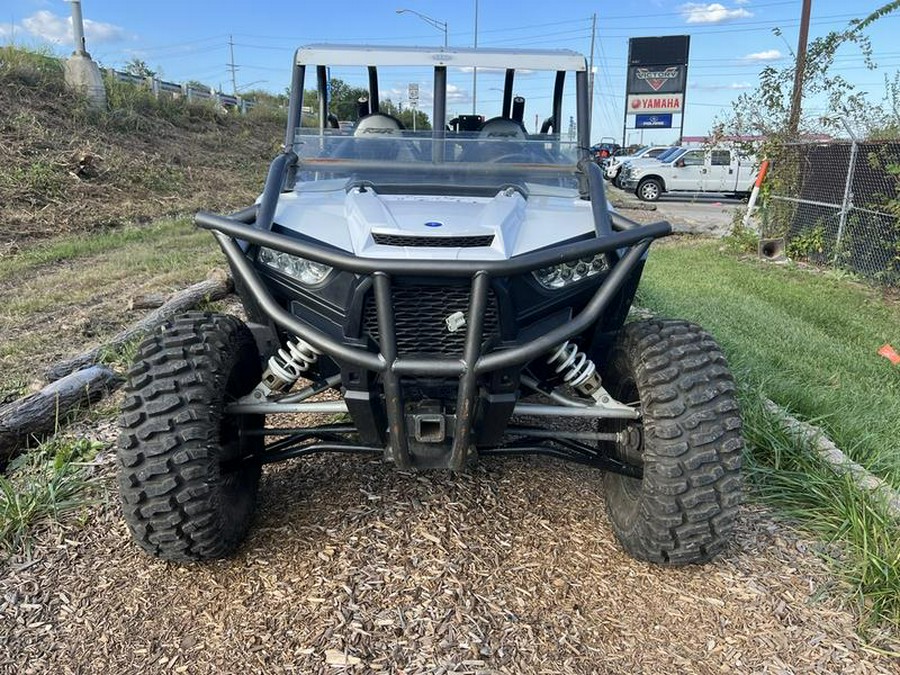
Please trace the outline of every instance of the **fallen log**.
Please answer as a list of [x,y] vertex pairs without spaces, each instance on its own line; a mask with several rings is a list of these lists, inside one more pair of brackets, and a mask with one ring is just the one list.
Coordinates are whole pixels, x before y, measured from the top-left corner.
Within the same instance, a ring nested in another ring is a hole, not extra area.
[[72,373],[48,385],[41,390],[0,407],[0,467],[4,466],[17,450],[26,446],[31,437],[41,437],[56,431],[63,422],[80,409],[95,402],[118,387],[122,382],[121,378],[106,366],[94,366]]
[[104,353],[114,352],[155,329],[171,317],[194,308],[204,301],[218,300],[226,296],[233,288],[231,278],[223,270],[214,270],[206,279],[172,295],[163,305],[130,327],[120,332],[104,345],[98,346],[69,359],[56,363],[44,372],[47,381],[52,382],[80,369],[96,364]]

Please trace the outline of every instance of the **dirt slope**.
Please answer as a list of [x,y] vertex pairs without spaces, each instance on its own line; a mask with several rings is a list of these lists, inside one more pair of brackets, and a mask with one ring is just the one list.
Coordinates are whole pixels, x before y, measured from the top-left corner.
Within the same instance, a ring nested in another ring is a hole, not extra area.
[[[0,254],[27,245],[31,240],[79,231],[94,231],[135,221],[144,222],[162,215],[249,205],[261,187],[267,163],[274,155],[284,135],[278,112],[259,110],[247,116],[219,111],[208,105],[179,106],[171,102],[160,104],[136,88],[107,113],[95,113],[62,87],[60,74],[52,70],[31,71],[33,57],[5,49],[0,56]],[[21,58],[21,63],[3,65],[3,57]]]

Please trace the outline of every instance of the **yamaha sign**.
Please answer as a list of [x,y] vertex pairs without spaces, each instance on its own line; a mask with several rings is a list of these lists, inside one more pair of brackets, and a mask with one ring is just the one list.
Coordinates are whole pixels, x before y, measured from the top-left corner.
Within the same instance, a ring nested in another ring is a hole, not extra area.
[[650,94],[629,95],[627,101],[627,113],[631,114],[644,113],[678,113],[682,112],[683,104],[683,94],[668,94],[664,95]]

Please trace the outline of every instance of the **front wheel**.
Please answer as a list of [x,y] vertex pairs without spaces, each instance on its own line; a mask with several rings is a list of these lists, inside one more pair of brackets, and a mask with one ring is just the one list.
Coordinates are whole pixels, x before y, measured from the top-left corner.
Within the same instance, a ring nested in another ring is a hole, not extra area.
[[741,421],[735,394],[735,384],[724,357],[714,339],[700,327],[684,321],[650,320],[626,324],[612,352],[605,378],[609,390],[618,401],[640,402],[641,420],[621,428],[623,440],[613,451],[623,460],[643,466],[643,479],[609,473],[604,476],[608,515],[618,540],[629,553],[641,559],[669,566],[707,562],[724,548],[730,538],[742,494],[741,465],[742,448]]
[[119,493],[125,520],[137,544],[152,554],[174,562],[220,558],[234,551],[246,535],[254,510],[261,471],[259,463],[247,459],[262,450],[262,437],[246,431],[262,429],[265,417],[227,414],[226,405],[251,391],[261,378],[260,356],[251,332],[238,318],[214,314],[191,313],[173,320],[142,343],[127,382],[120,423],[118,454]]
[[658,200],[662,193],[662,186],[659,180],[651,178],[647,178],[640,182],[637,188],[636,193],[640,200],[652,202]]

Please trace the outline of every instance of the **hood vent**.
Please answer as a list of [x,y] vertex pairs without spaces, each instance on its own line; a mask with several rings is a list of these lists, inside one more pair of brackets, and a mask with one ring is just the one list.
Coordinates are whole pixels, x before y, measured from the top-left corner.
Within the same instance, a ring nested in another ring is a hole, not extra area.
[[380,245],[404,247],[464,248],[487,247],[492,246],[494,239],[494,235],[463,236],[416,236],[373,233],[374,242]]

